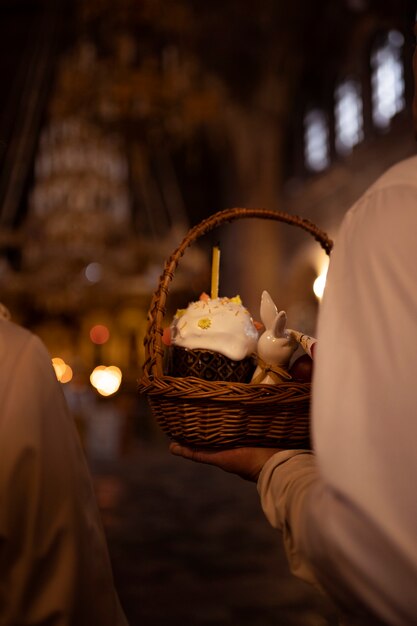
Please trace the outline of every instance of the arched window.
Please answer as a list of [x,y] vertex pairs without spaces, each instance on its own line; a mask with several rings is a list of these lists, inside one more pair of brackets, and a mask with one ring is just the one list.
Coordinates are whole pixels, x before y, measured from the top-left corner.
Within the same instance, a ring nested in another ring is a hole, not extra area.
[[405,107],[404,88],[405,90],[403,65],[402,58],[402,48],[404,44],[404,37],[399,31],[393,30],[386,35],[385,39],[374,51],[371,57],[372,77],[372,93],[373,121],[376,127],[383,129],[388,129],[392,118]]
[[358,144],[363,138],[363,110],[360,86],[355,80],[346,80],[337,87],[335,93],[335,135],[336,149],[339,154],[344,155],[349,154],[354,146]]
[[307,168],[313,171],[318,172],[323,170],[328,166],[330,161],[329,152],[329,134],[327,120],[325,114],[321,111],[317,109],[313,109],[308,112],[305,117],[305,143],[304,141],[305,150],[304,157]]

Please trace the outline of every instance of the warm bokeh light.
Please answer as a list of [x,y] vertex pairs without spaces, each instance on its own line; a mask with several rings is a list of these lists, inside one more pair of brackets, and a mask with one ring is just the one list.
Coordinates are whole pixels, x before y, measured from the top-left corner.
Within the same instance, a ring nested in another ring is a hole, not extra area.
[[324,291],[326,282],[328,267],[328,258],[323,263],[322,267],[319,274],[315,280],[313,284],[313,289],[314,293],[319,300],[321,300],[323,296]]
[[99,324],[94,326],[90,330],[90,338],[93,343],[101,345],[107,342],[110,336],[109,330],[106,325]]
[[96,262],[91,262],[85,269],[85,275],[88,281],[92,283],[96,283],[100,281],[102,277],[102,268],[101,264]]
[[73,371],[71,367],[67,364],[65,362],[62,358],[58,357],[54,357],[52,360],[52,364],[54,368],[56,376],[59,382],[63,383],[63,384],[67,383],[71,381],[73,377]]
[[72,380],[73,376],[73,372],[72,368],[68,365],[66,365],[65,370],[60,379],[60,382],[64,384],[69,382]]
[[58,380],[61,380],[60,379],[64,372],[66,367],[65,363],[63,359],[58,357],[54,357],[53,359],[52,357],[52,363]]
[[120,386],[122,378],[122,371],[116,366],[105,366],[97,366],[90,375],[90,382],[102,396],[108,396],[116,393]]

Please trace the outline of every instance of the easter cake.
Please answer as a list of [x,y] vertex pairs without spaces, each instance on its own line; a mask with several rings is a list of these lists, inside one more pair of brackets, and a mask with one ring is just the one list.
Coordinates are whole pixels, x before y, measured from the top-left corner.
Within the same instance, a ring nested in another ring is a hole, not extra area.
[[254,355],[258,339],[258,330],[249,312],[243,305],[239,296],[233,298],[223,297],[210,298],[207,294],[202,294],[199,300],[190,303],[187,308],[178,310],[175,315],[169,330],[169,342],[171,346],[171,361],[170,366],[171,374],[175,376],[194,376],[212,381],[249,382],[255,368]]

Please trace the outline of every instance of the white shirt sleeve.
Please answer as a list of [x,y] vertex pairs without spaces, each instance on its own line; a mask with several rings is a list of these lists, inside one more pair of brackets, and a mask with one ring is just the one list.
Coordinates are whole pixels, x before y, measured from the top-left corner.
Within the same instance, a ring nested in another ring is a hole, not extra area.
[[293,574],[311,584],[318,585],[314,572],[305,552],[304,526],[302,522],[306,514],[306,500],[309,496],[312,485],[319,480],[314,455],[304,449],[278,452],[265,463],[258,479],[257,485],[264,513],[271,525],[282,532],[286,552],[290,568]]

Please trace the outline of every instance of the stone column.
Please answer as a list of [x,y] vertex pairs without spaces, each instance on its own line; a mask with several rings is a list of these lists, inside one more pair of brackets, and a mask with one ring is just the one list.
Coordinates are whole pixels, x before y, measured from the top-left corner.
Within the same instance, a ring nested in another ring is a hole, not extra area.
[[[260,111],[257,115],[239,108],[228,111],[227,128],[232,150],[232,175],[230,180],[226,181],[227,186],[226,195],[229,207],[260,208],[275,210],[279,207],[282,173],[281,155],[282,135],[276,116]],[[281,298],[283,260],[281,253],[281,237],[286,235],[284,229],[289,227],[273,221],[252,218],[239,220],[223,228],[221,232],[222,261],[221,284],[221,294],[226,295],[240,294],[244,303],[255,317],[259,317],[259,306],[261,293],[265,288],[277,302]]]

